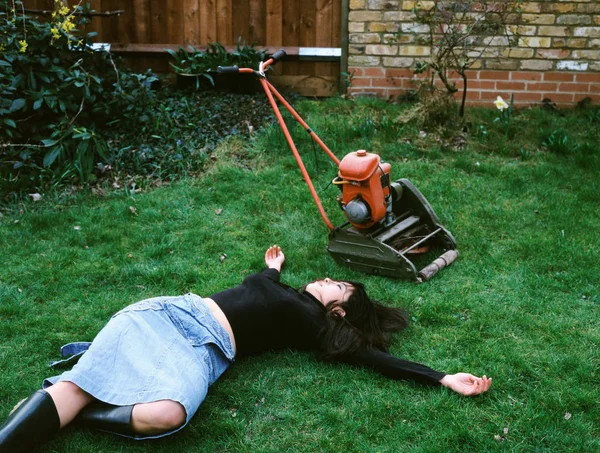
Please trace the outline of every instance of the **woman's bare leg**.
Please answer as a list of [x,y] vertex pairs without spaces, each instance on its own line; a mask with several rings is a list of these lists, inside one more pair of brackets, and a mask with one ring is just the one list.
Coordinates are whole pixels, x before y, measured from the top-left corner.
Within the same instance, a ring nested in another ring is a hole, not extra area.
[[71,422],[75,417],[83,408],[94,400],[94,398],[75,384],[67,381],[60,381],[45,390],[52,398],[60,419],[60,427],[62,428]]
[[145,435],[158,435],[178,428],[184,424],[186,420],[186,412],[184,408],[180,403],[170,400],[161,400],[156,402],[136,404],[133,409],[131,422],[133,430],[138,434]]

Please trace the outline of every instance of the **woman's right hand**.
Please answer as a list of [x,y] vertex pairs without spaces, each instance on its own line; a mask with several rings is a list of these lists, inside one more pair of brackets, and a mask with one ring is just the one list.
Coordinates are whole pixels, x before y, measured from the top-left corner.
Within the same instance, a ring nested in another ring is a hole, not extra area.
[[489,388],[492,382],[492,378],[487,378],[485,375],[481,378],[468,373],[458,373],[451,375],[447,375],[439,381],[440,383],[445,386],[456,392],[466,396],[474,396],[486,392]]
[[280,247],[276,245],[274,245],[267,249],[265,256],[265,262],[268,268],[272,268],[278,270],[276,271],[281,271],[281,268],[285,260],[285,257]]

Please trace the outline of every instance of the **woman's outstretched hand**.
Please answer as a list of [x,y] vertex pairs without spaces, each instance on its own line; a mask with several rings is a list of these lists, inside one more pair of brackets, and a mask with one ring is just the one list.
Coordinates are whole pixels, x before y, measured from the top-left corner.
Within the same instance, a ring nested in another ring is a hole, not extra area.
[[456,392],[466,396],[474,396],[486,392],[489,388],[492,382],[492,378],[487,378],[485,375],[480,378],[468,373],[458,373],[451,375],[446,375],[440,382],[443,386],[447,387]]
[[281,271],[281,268],[285,260],[285,257],[280,247],[276,245],[273,245],[266,251],[265,256],[265,262],[268,268],[272,268],[278,270],[276,271]]

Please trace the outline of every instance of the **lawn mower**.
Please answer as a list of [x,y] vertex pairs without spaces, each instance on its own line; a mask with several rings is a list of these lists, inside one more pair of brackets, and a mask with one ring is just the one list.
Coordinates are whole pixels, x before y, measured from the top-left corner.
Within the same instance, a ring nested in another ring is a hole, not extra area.
[[[378,155],[364,150],[359,150],[349,153],[340,161],[267,79],[265,75],[267,68],[283,58],[287,54],[281,49],[259,64],[259,68],[219,67],[218,72],[227,74],[242,73],[255,75],[261,83],[267,97],[324,222],[330,230],[327,250],[337,262],[358,271],[390,277],[422,281],[428,280],[440,270],[453,262],[458,255],[455,239],[440,223],[430,204],[416,187],[406,179],[391,181],[390,164],[382,162]],[[341,192],[337,200],[348,222],[335,228],[328,218],[279,109],[275,98],[282,104],[338,167],[338,173],[332,182]],[[417,256],[436,257],[440,250],[445,252],[419,271],[413,261]]]

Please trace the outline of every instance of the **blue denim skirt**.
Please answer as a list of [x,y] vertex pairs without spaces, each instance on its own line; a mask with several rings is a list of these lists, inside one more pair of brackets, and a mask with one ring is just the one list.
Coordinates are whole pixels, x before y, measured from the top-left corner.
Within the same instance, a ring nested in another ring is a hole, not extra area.
[[43,389],[61,381],[71,381],[99,400],[115,405],[128,405],[165,400],[172,400],[180,403],[186,409],[186,422],[182,427],[162,435],[142,437],[147,438],[162,437],[182,429],[193,416],[206,396],[208,389],[230,365],[234,359],[234,350],[228,333],[214,317],[201,297],[191,293],[182,296],[152,298],[130,305],[113,316],[72,369],[61,374],[44,380]]

